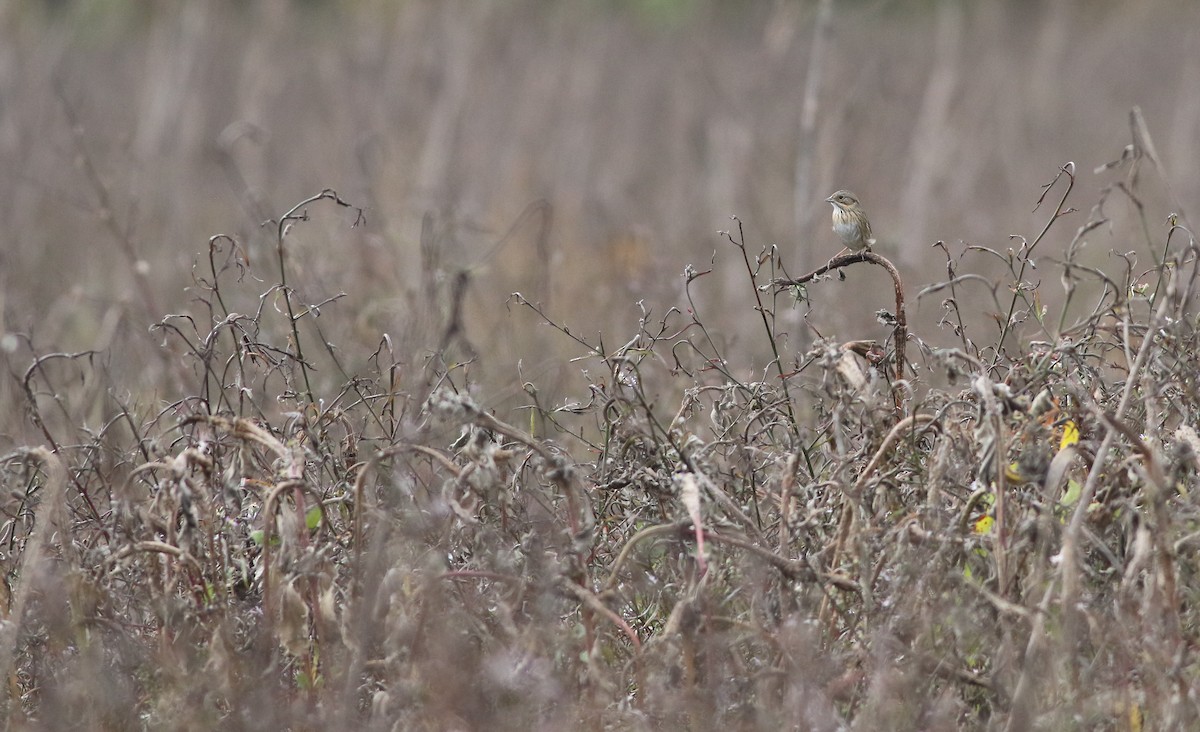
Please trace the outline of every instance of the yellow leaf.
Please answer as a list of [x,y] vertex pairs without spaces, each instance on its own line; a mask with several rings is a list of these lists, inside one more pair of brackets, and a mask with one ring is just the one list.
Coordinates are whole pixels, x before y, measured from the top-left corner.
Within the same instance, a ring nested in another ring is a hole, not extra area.
[[1064,426],[1063,434],[1059,448],[1061,450],[1069,446],[1079,442],[1079,430],[1073,421],[1068,420]]
[[1022,475],[1019,469],[1018,463],[1013,462],[1006,468],[1005,473],[1006,479],[1011,483],[1024,483],[1025,479]]
[[984,515],[975,522],[974,527],[975,533],[982,535],[991,533],[994,523],[994,519],[990,516]]

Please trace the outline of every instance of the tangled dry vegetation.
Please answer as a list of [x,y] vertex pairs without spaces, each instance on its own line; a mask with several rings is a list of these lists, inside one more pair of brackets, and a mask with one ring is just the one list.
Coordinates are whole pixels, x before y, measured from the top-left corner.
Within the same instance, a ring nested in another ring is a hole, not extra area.
[[[289,285],[288,232],[314,216],[359,213],[329,190],[281,216],[272,271],[251,270],[237,242],[217,236],[197,272],[191,309],[157,324],[164,346],[192,365],[192,389],[152,411],[130,406],[102,416],[73,414],[69,392],[98,374],[91,354],[43,354],[18,375],[28,416],[45,442],[7,454],[2,464],[5,712],[12,728],[493,729],[1184,729],[1200,725],[1196,553],[1200,538],[1197,504],[1197,241],[1176,219],[1124,254],[1099,255],[1119,268],[1089,265],[1084,244],[1103,220],[1099,206],[1059,257],[1038,249],[1063,228],[1074,172],[1069,164],[1045,191],[1046,229],[1005,252],[976,247],[946,258],[946,276],[917,294],[941,302],[956,348],[934,348],[904,326],[902,288],[896,312],[885,313],[909,356],[897,359],[897,342],[817,342],[799,354],[780,332],[776,314],[838,286],[788,283],[772,250],[752,250],[735,230],[725,243],[740,254],[774,360],[751,380],[718,345],[692,295],[706,273],[687,271],[689,309],[650,315],[622,346],[582,337],[518,294],[509,301],[576,342],[589,389],[567,403],[545,404],[536,383],[525,383],[527,409],[499,416],[473,396],[470,361],[450,358],[458,317],[451,306],[440,317],[443,339],[423,350],[382,338],[364,373],[349,373],[346,356],[316,316],[339,302]],[[970,333],[961,311],[995,312],[994,331]],[[969,269],[982,258],[1002,262],[1006,276],[992,281]],[[1066,292],[1056,313],[1041,302],[1057,275]],[[1121,165],[1145,163],[1138,147]]]

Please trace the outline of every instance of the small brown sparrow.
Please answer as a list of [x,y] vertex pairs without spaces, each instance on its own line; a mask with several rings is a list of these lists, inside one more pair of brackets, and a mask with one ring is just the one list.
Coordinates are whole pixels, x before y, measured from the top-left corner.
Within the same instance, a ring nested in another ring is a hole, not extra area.
[[832,227],[845,247],[837,256],[847,252],[869,251],[874,241],[870,223],[855,194],[847,190],[839,190],[825,200],[833,206]]

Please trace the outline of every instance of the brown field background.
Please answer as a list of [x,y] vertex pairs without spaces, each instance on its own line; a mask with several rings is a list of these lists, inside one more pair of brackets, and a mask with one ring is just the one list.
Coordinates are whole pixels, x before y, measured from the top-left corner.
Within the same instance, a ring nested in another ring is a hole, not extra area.
[[[683,267],[716,270],[693,285],[707,321],[751,372],[764,366],[765,344],[739,336],[756,316],[738,253],[716,233],[741,218],[751,250],[775,243],[787,271],[799,275],[837,251],[823,198],[837,186],[856,189],[872,216],[882,251],[901,265],[911,291],[945,277],[945,256],[931,245],[941,239],[956,257],[967,243],[1005,250],[1012,234],[1033,238],[1050,210],[1033,211],[1041,189],[1068,160],[1077,164],[1076,213],[1042,248],[1052,259],[1122,173],[1094,174],[1130,142],[1129,111],[1140,105],[1173,190],[1150,199],[1145,218],[1159,237],[1169,208],[1183,209],[1200,194],[1200,6],[1184,2],[836,2],[822,53],[811,130],[801,120],[817,5],[809,2],[527,2],[12,3],[0,11],[0,168],[5,359],[18,374],[36,352],[98,350],[112,372],[137,371],[138,399],[170,399],[187,370],[147,328],[167,314],[189,311],[193,264],[203,261],[210,236],[228,234],[242,245],[255,269],[272,273],[273,230],[259,225],[326,187],[366,210],[366,224],[350,230],[348,217],[325,213],[288,240],[295,287],[309,303],[345,292],[322,316],[353,365],[368,355],[384,332],[405,345],[418,368],[450,318],[449,285],[433,293],[423,273],[445,284],[466,272],[461,359],[478,354],[473,377],[493,406],[519,402],[519,384],[534,377],[551,392],[570,392],[572,343],[539,327],[532,313],[505,303],[518,290],[577,333],[621,344],[636,331],[640,302],[655,316],[684,305]],[[870,271],[810,289],[811,305],[779,305],[797,350],[818,334],[844,340],[886,336],[872,313],[891,304],[888,282]],[[1110,251],[1149,253],[1129,197],[1116,196],[1103,209],[1110,223],[1092,233],[1086,258],[1097,267],[1111,265]],[[938,297],[912,305],[913,333],[937,343]],[[8,408],[3,429],[14,440],[26,427]],[[432,228],[424,261],[419,244],[424,217]],[[986,296],[966,314],[989,321]],[[995,262],[981,255],[967,265],[988,274]],[[267,280],[235,308],[252,306]]]
[[[651,0],[59,2],[0,3],[0,712],[6,729],[1196,729],[1200,514],[1194,214],[1200,183],[1200,3],[1179,1],[917,2]],[[813,270],[838,251],[824,197],[843,186],[857,191],[905,285],[908,332],[875,313],[897,307],[882,267],[848,266],[799,290],[770,280]]]

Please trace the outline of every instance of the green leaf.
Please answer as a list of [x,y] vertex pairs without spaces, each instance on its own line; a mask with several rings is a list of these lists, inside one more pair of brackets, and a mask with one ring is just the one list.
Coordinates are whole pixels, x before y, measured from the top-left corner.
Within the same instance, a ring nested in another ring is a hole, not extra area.
[[1060,501],[1063,506],[1072,506],[1079,500],[1083,486],[1077,480],[1069,480],[1065,491]]

